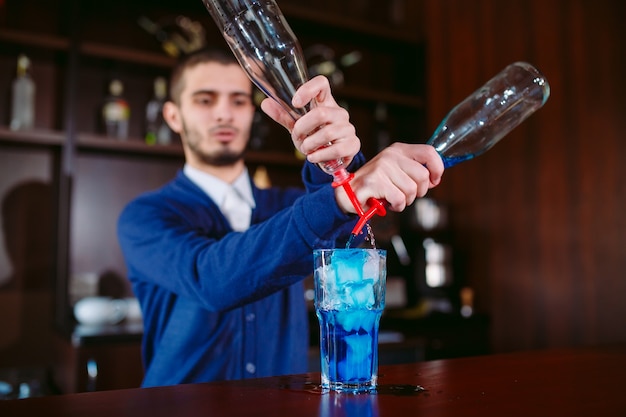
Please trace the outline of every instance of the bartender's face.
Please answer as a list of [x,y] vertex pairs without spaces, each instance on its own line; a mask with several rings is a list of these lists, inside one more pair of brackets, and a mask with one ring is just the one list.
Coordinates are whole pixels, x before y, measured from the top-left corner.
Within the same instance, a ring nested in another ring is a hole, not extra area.
[[[242,69],[236,64],[225,65],[214,62],[196,64],[185,71],[183,82],[184,87],[176,105],[170,102],[170,108],[166,112],[166,117],[173,130],[179,133],[186,149],[186,157],[194,162],[216,166],[224,166],[231,165],[241,160],[248,141],[255,108],[252,101],[252,84]],[[167,113],[172,113],[168,118]]]

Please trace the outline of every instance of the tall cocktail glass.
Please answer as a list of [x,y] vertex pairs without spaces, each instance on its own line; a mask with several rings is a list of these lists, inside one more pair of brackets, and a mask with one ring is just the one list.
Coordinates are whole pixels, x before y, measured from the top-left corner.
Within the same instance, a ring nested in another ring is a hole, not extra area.
[[349,248],[351,249],[319,249],[314,251],[315,307],[320,326],[321,381],[323,389],[357,393],[375,390],[377,380],[378,358],[378,329],[385,302],[386,262],[386,251],[378,249]]

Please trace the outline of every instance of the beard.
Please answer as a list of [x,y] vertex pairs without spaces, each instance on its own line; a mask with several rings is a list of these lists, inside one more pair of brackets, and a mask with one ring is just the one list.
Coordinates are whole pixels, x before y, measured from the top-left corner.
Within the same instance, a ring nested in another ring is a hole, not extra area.
[[227,147],[211,152],[206,152],[201,149],[201,143],[203,138],[200,132],[188,129],[185,123],[183,121],[183,132],[186,139],[187,146],[194,155],[205,164],[213,166],[220,166],[220,167],[233,165],[242,159],[245,153],[245,148],[240,151],[233,150]]

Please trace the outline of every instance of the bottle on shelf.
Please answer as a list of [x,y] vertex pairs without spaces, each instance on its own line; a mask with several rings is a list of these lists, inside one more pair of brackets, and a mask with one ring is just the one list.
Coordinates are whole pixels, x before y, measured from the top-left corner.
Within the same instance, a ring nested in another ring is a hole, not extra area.
[[109,95],[105,100],[102,110],[102,115],[105,127],[105,132],[107,136],[122,140],[128,139],[128,130],[130,115],[130,108],[127,102],[123,96],[124,88],[123,83],[117,79],[113,79],[109,85]]
[[18,56],[17,65],[17,74],[12,86],[12,98],[10,130],[30,129],[34,127],[35,107],[35,92],[36,88],[33,80],[30,75],[30,60],[26,55],[22,54]]
[[154,90],[152,99],[148,103],[146,107],[146,125],[145,142],[150,145],[157,144],[163,145],[171,143],[172,133],[164,119],[162,111],[167,95],[167,80],[163,77],[157,77],[154,82]]

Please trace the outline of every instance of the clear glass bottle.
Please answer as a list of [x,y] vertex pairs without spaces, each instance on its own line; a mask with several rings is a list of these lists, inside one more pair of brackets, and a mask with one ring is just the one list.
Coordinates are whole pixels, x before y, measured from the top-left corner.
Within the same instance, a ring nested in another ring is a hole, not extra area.
[[167,97],[167,80],[163,77],[157,77],[154,82],[154,89],[153,96],[146,106],[146,125],[145,142],[150,145],[155,144],[160,144],[162,145],[171,143],[172,132],[163,117],[162,109]]
[[123,96],[124,88],[123,83],[117,79],[113,79],[109,85],[109,95],[105,100],[102,111],[102,115],[105,127],[106,135],[117,139],[124,140],[128,139],[128,128],[130,116],[130,108],[127,102]]
[[452,109],[444,118],[427,143],[435,147],[447,168],[475,157],[487,151],[512,130],[545,104],[550,94],[550,86],[545,77],[533,66],[525,62],[516,62],[511,64]]
[[30,75],[30,59],[25,55],[21,54],[18,58],[17,63],[17,74],[12,86],[12,98],[10,128],[11,130],[30,129],[34,127],[35,105],[35,84]]

